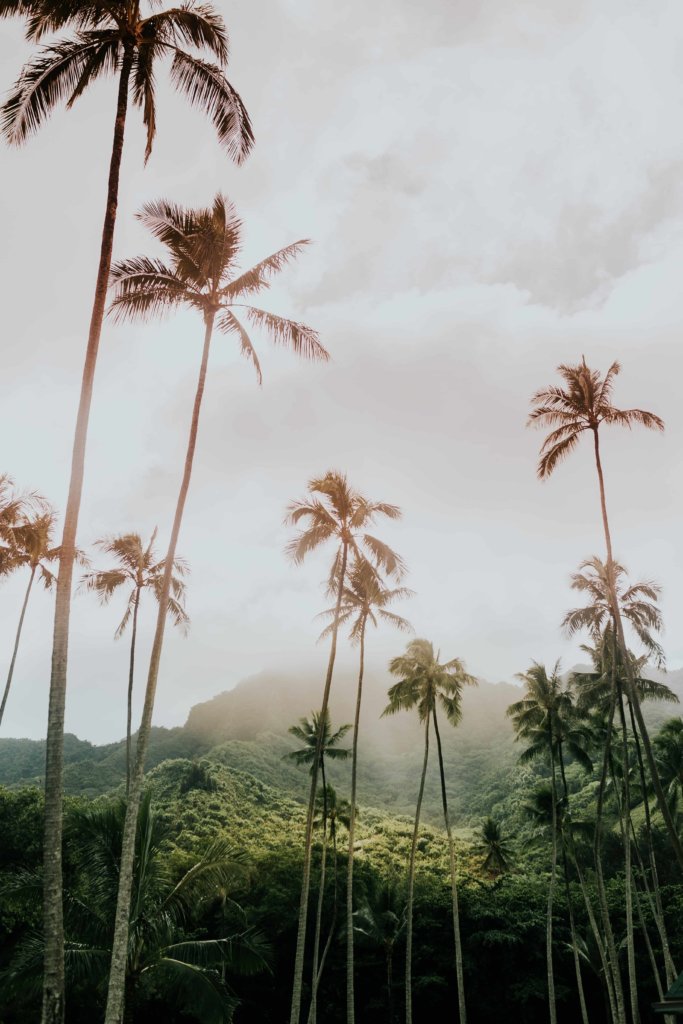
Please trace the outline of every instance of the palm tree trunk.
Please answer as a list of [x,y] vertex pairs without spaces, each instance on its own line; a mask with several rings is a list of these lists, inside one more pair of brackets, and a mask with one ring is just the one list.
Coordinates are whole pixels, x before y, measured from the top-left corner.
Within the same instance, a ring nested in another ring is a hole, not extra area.
[[132,714],[132,701],[134,677],[135,650],[136,642],[138,613],[140,597],[140,588],[138,587],[136,591],[133,614],[128,683],[127,704],[126,758],[126,794],[128,794],[130,786],[131,758]]
[[312,967],[311,998],[308,1020],[308,1024],[317,1024],[317,995],[319,968],[319,953],[324,896],[327,847],[327,819],[328,815],[326,779],[324,765],[324,757],[321,757],[321,769],[323,800],[323,836],[318,898],[317,902]]
[[44,953],[42,1024],[63,1024],[65,1012],[64,989],[64,943],[62,893],[62,831],[63,739],[67,678],[67,661],[71,594],[77,530],[83,483],[87,433],[96,364],[107,294],[118,200],[119,178],[123,147],[133,49],[125,46],[120,71],[115,123],[99,264],[84,365],[72,455],[71,472],[61,545],[56,595],[46,748],[44,838],[44,884],[43,912]]
[[10,664],[5,688],[0,706],[0,725],[2,722],[5,708],[9,694],[18,652],[23,625],[30,594],[36,573],[37,566],[33,566],[31,570],[29,581],[22,606],[16,634],[12,657]]
[[596,802],[596,821],[594,843],[594,857],[598,898],[604,928],[606,945],[616,1007],[617,1024],[625,1024],[626,1018],[622,983],[618,957],[608,906],[602,866],[602,822],[604,803],[604,795],[611,756],[611,741],[614,715],[616,708],[616,671],[614,641],[613,636],[611,695],[607,723],[607,731],[601,771]]
[[316,987],[319,986],[325,964],[334,936],[336,925],[338,909],[338,854],[336,832],[336,828],[331,828],[331,832],[333,841],[333,911],[328,934],[319,965],[316,982]]
[[627,929],[627,960],[632,1024],[639,1024],[639,1012],[634,942],[632,876],[632,854],[630,828],[630,792],[628,740],[621,688],[619,687],[617,697],[622,735],[623,787],[619,818],[624,852],[626,929]]
[[346,907],[347,981],[346,983],[347,1008],[347,1024],[355,1024],[354,975],[353,895],[353,879],[357,778],[357,751],[364,671],[364,648],[367,617],[364,617],[360,629],[360,645],[359,672],[352,745],[351,790],[351,807],[349,825],[349,836],[347,870]]
[[550,741],[551,781],[552,843],[551,864],[551,873],[548,893],[546,927],[546,950],[549,1008],[550,1024],[557,1024],[556,1000],[554,979],[552,941],[553,933],[553,908],[557,863],[557,800],[555,770],[555,762],[553,752],[553,740],[551,732]]
[[466,1024],[466,1009],[464,985],[464,977],[457,886],[456,864],[452,832],[448,810],[447,797],[441,739],[438,725],[436,707],[435,705],[432,712],[437,745],[443,810],[448,842],[452,899],[452,910],[454,934],[456,970],[456,975],[460,1024]]
[[427,769],[429,750],[429,737],[430,715],[428,711],[426,718],[425,727],[425,743],[423,764],[417,802],[409,865],[407,906],[406,915],[406,965],[405,982],[406,1004],[406,1024],[412,1024],[412,953],[415,865],[419,825]]
[[335,611],[332,627],[332,638],[319,721],[319,728],[316,747],[316,755],[313,766],[307,813],[303,873],[299,911],[290,1020],[290,1024],[299,1024],[301,1005],[306,932],[310,883],[313,822],[317,785],[318,765],[322,744],[323,729],[328,706],[336,654],[339,618],[345,580],[348,555],[348,543],[345,539],[342,543],[342,553]]
[[589,1020],[583,984],[580,961],[577,942],[575,922],[570,887],[566,848],[563,839],[562,844],[562,852],[564,884],[570,927],[570,933],[578,995],[581,1013],[582,1024],[589,1024]]
[[387,999],[389,1018],[389,1024],[394,1024],[393,995],[393,944],[388,947],[386,954],[386,977]]
[[[628,701],[629,713],[636,750],[643,800],[650,867],[655,905],[655,911],[653,915],[660,938],[664,957],[667,986],[671,985],[677,976],[677,971],[671,955],[663,908],[656,860],[652,835],[652,827],[649,803],[648,789],[639,737],[632,704]],[[643,878],[645,876],[643,867]]]
[[137,819],[142,793],[146,755],[151,729],[152,717],[166,622],[174,559],[190,482],[197,437],[200,411],[205,384],[213,325],[215,314],[205,314],[205,335],[199,374],[193,409],[183,475],[179,492],[158,602],[158,614],[150,661],[142,715],[137,740],[135,762],[128,795],[122,845],[119,881],[105,1024],[122,1024],[125,999],[125,982]]
[[608,561],[608,577],[611,600],[619,644],[624,660],[627,696],[633,708],[642,740],[648,766],[659,809],[665,823],[679,866],[683,869],[683,848],[664,793],[654,757],[648,731],[644,721],[633,673],[633,669],[626,646],[622,620],[614,583],[612,545],[607,514],[604,481],[600,457],[598,431],[597,427],[593,429],[595,458],[599,484],[601,509]]

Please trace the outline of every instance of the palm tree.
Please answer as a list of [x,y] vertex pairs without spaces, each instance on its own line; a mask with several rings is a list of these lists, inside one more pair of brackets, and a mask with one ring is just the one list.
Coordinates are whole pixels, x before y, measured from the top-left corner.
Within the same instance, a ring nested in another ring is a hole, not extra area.
[[[310,553],[328,542],[333,542],[336,548],[328,579],[328,590],[336,594],[335,610],[330,632],[331,642],[320,713],[323,717],[327,711],[336,655],[339,620],[349,557],[364,558],[373,564],[375,570],[399,580],[405,570],[403,560],[382,541],[366,531],[379,515],[396,520],[401,514],[397,506],[369,500],[350,487],[345,475],[337,471],[328,471],[323,477],[310,479],[308,486],[309,498],[290,503],[285,522],[289,525],[307,524],[287,546],[287,551],[295,564],[301,564]],[[307,814],[302,885],[299,910],[290,1024],[299,1024],[301,1002],[312,849],[312,834],[318,772],[316,758],[311,779]]]
[[511,871],[514,854],[510,841],[504,834],[500,822],[491,817],[487,817],[482,823],[477,835],[479,843],[478,850],[484,857],[483,868],[494,878]]
[[[332,732],[329,710],[323,715],[313,711],[311,719],[301,718],[298,725],[291,726],[288,731],[302,743],[302,747],[284,756],[300,765],[309,765],[311,775],[315,766],[319,767],[322,779],[322,817],[323,837],[319,889],[316,917],[312,969],[312,993],[309,1020],[311,1024],[315,1024],[317,1011],[317,991],[319,975],[319,954],[325,882],[327,847],[328,813],[327,799],[330,788],[327,783],[325,772],[325,757],[335,760],[347,760],[351,751],[337,746],[351,728],[350,724],[342,725],[336,732]],[[319,745],[318,740],[319,733],[322,737]]]
[[0,474],[0,577],[10,574],[15,569],[14,554],[15,541],[14,534],[14,529],[32,516],[43,514],[49,511],[46,500],[35,493],[21,494],[14,490],[14,481],[6,474]]
[[[607,511],[604,479],[600,454],[599,431],[602,424],[624,426],[630,429],[635,425],[662,431],[665,423],[657,415],[638,408],[620,410],[613,405],[611,399],[614,381],[620,370],[619,362],[612,363],[604,377],[587,366],[584,358],[579,365],[559,365],[558,371],[566,387],[553,386],[537,391],[532,398],[532,409],[528,422],[535,425],[553,427],[541,447],[538,476],[547,480],[558,463],[568,456],[578,444],[582,433],[588,431],[592,432],[596,470],[598,478],[602,521],[607,555],[608,581],[618,643],[625,655],[627,650],[620,607],[618,602],[613,568],[615,564]],[[679,864],[683,869],[683,847],[670,814],[658,774],[651,742],[643,717],[629,662],[626,657],[626,689],[634,710],[659,808],[665,822]]]
[[[551,837],[552,847],[550,881],[548,892],[546,922],[546,956],[550,1023],[556,1024],[557,1016],[553,962],[553,907],[557,870],[558,848],[558,804],[556,772],[560,750],[565,749],[582,765],[592,767],[585,747],[587,740],[586,731],[577,720],[571,692],[563,683],[559,674],[559,661],[549,675],[544,666],[534,662],[528,671],[517,676],[525,685],[525,696],[508,707],[507,714],[512,720],[517,737],[527,740],[527,745],[520,758],[524,763],[546,756],[551,764]],[[579,986],[582,991],[579,974]]]
[[[326,942],[318,964],[317,950],[319,946],[315,944],[314,970],[317,962],[317,968],[312,985],[312,996],[308,1019],[309,1024],[314,1024],[317,1012],[317,993],[324,967],[335,933],[338,909],[338,852],[337,835],[339,826],[349,829],[351,810],[350,802],[338,796],[336,790],[328,783],[318,795],[316,801],[317,815],[314,821],[314,826],[322,824],[324,846],[327,846],[327,832],[332,843],[333,857],[333,909]],[[319,936],[322,914],[323,890],[323,873],[321,867],[321,885],[318,904],[316,927]]]
[[[238,1001],[226,982],[226,974],[251,974],[267,969],[269,950],[261,934],[250,929],[222,938],[199,938],[196,933],[202,929],[202,913],[246,882],[247,867],[242,856],[223,838],[202,849],[194,863],[177,878],[168,855],[169,827],[155,811],[147,792],[141,802],[137,827],[135,890],[126,973],[127,1013],[131,1021],[144,1013],[145,1003],[161,994],[166,1002],[208,1024],[229,1024]],[[107,981],[113,921],[117,895],[121,840],[126,804],[120,800],[71,809],[66,830],[74,874],[72,885],[65,893],[66,957],[67,978],[97,992],[100,1000]],[[43,938],[37,936],[25,941],[8,972],[9,987],[25,997],[40,976]],[[40,882],[26,871],[17,877],[14,884],[24,891]]]
[[[119,263],[111,271],[116,290],[112,306],[116,318],[144,318],[184,306],[201,313],[205,325],[204,340],[183,472],[167,554],[158,595],[158,612],[128,802],[121,863],[121,879],[105,1024],[121,1024],[124,1002],[124,977],[133,866],[135,823],[141,793],[177,544],[190,482],[214,324],[223,332],[236,334],[243,354],[253,362],[260,379],[260,368],[251,339],[230,309],[237,298],[266,289],[271,275],[282,269],[300,251],[301,242],[279,251],[243,274],[236,271],[241,245],[241,224],[231,203],[218,193],[211,208],[185,210],[166,201],[146,204],[139,218],[166,247],[170,264],[144,257]],[[244,312],[254,325],[261,328],[274,342],[291,348],[296,354],[313,359],[330,358],[311,328],[246,304]]]
[[[89,416],[110,271],[118,201],[120,170],[129,100],[141,108],[147,135],[145,159],[150,155],[156,131],[155,75],[161,60],[170,60],[170,78],[175,87],[210,117],[220,143],[231,158],[240,163],[253,146],[253,132],[244,104],[225,76],[229,42],[222,17],[211,5],[191,0],[162,12],[152,3],[146,16],[139,0],[102,0],[96,4],[66,0],[6,0],[0,7],[0,15],[27,18],[27,39],[38,42],[49,32],[70,28],[72,33],[41,49],[24,67],[9,98],[2,107],[2,129],[10,144],[21,145],[38,129],[59,102],[66,100],[69,108],[98,77],[115,75],[118,79],[116,109],[98,268],[82,377],[56,593],[46,759],[44,932],[47,937],[42,1024],[62,1024],[64,1016],[63,939],[61,876],[63,728],[65,706],[70,605]],[[187,47],[211,56],[213,63],[188,52]]]
[[[661,613],[657,605],[660,589],[652,580],[629,585],[625,566],[613,562],[611,587],[607,566],[595,556],[581,563],[578,572],[571,576],[571,587],[587,597],[587,605],[567,612],[562,624],[568,635],[573,636],[582,629],[587,629],[595,646],[583,648],[592,656],[597,672],[591,674],[580,674],[574,677],[581,688],[579,703],[602,717],[606,727],[602,769],[598,792],[598,825],[595,836],[595,853],[599,892],[603,888],[600,860],[601,830],[600,826],[604,791],[612,755],[611,748],[612,724],[615,711],[619,713],[624,758],[627,751],[627,729],[622,698],[625,691],[638,762],[642,792],[648,790],[634,703],[629,693],[626,665],[630,667],[630,687],[639,704],[648,699],[677,701],[676,695],[664,684],[644,678],[642,674],[647,658],[651,658],[659,665],[663,665],[663,651],[654,634],[662,629]],[[673,981],[675,974],[666,930],[653,843],[649,802],[644,799],[646,830],[655,904],[654,918],[661,938],[668,980]],[[633,924],[630,875],[631,846],[630,837],[630,782],[627,774],[623,776],[624,798],[620,805],[620,822],[624,839],[628,931],[632,940]],[[636,659],[631,652],[618,649],[612,601],[613,594],[622,618],[627,621],[645,649],[646,655]],[[632,1003],[636,1003],[635,953],[631,941],[628,946]]]
[[[405,587],[389,589],[385,586],[375,569],[364,559],[355,559],[344,586],[338,621],[340,625],[349,624],[351,641],[359,646],[359,671],[353,734],[352,755],[351,808],[347,869],[346,901],[347,957],[347,1024],[354,1024],[355,1018],[354,978],[353,872],[354,866],[355,812],[357,796],[357,755],[364,672],[366,628],[368,621],[377,628],[380,620],[403,631],[409,631],[411,627],[407,620],[388,610],[388,606],[396,600],[412,596],[412,591]],[[336,609],[332,608],[321,614],[331,618],[333,623],[322,632],[321,638],[329,634],[333,626]]]
[[[55,513],[46,512],[32,519],[23,519],[11,529],[12,546],[8,549],[7,572],[24,568],[28,569],[29,577],[20,613],[13,650],[2,700],[0,704],[0,724],[3,717],[12,682],[26,611],[34,581],[37,574],[46,590],[51,590],[55,582],[55,578],[48,565],[59,558],[60,550],[55,547],[53,538],[55,522]],[[78,551],[77,557],[84,562],[83,555]]]
[[398,888],[393,879],[386,880],[371,876],[370,884],[365,893],[360,906],[354,915],[356,932],[365,940],[381,948],[384,954],[386,973],[386,993],[388,1016],[388,1024],[394,1024],[395,1018],[393,1006],[393,964],[395,949],[406,927],[406,909],[401,900]]
[[431,643],[423,639],[415,639],[408,644],[405,654],[392,659],[388,670],[400,680],[388,690],[389,703],[383,715],[394,714],[399,711],[417,708],[419,720],[425,724],[425,751],[411,847],[408,887],[406,953],[406,1024],[412,1023],[412,926],[415,861],[420,815],[429,751],[429,725],[433,722],[438,754],[443,811],[449,849],[456,971],[460,1023],[465,1024],[466,1012],[457,887],[455,853],[448,809],[441,738],[437,718],[437,706],[441,707],[451,725],[458,726],[462,716],[462,688],[467,685],[477,685],[477,680],[466,672],[462,661],[456,658],[442,664]]
[[[92,571],[81,578],[81,586],[98,596],[101,604],[106,605],[120,587],[130,587],[124,615],[115,633],[115,639],[119,639],[131,622],[131,637],[127,699],[126,753],[126,793],[130,787],[133,683],[139,607],[142,594],[145,589],[151,589],[158,601],[160,597],[165,561],[158,561],[153,547],[157,532],[155,528],[148,544],[144,545],[139,533],[129,533],[97,540],[95,545],[118,562],[115,568]],[[190,622],[183,605],[186,588],[182,578],[187,574],[187,565],[182,559],[176,558],[173,565],[167,613],[175,625],[185,630]]]

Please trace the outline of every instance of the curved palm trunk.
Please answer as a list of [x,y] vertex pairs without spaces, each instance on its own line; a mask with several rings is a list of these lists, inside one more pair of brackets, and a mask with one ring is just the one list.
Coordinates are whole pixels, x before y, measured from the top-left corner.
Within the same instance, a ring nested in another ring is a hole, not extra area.
[[548,893],[546,927],[546,950],[549,1008],[550,1024],[556,1024],[557,1020],[552,948],[553,926],[553,907],[557,865],[557,802],[555,768],[555,762],[553,752],[553,742],[551,734],[550,743],[551,777],[552,846],[551,861],[551,873]]
[[349,826],[349,837],[347,871],[346,906],[347,982],[346,986],[347,1004],[347,1024],[355,1024],[354,975],[353,897],[353,879],[357,778],[357,751],[364,671],[364,648],[367,617],[363,618],[360,630],[360,643],[359,672],[352,745],[351,794],[351,806]]
[[415,865],[419,825],[428,762],[429,748],[429,737],[430,715],[428,711],[425,724],[425,743],[423,764],[417,802],[409,865],[407,906],[406,915],[406,967],[405,972],[406,1014],[406,1024],[412,1024],[412,953]]
[[319,888],[317,904],[312,965],[311,1000],[308,1019],[309,1024],[317,1024],[317,993],[319,978],[319,955],[326,872],[327,842],[327,824],[328,814],[326,781],[324,763],[324,757],[321,757],[321,771],[323,798],[323,836]]
[[131,758],[132,714],[132,701],[134,677],[135,651],[137,631],[137,626],[140,595],[140,589],[137,587],[134,606],[132,628],[129,669],[129,674],[127,698],[127,720],[126,743],[126,794],[128,794],[130,786]]
[[333,623],[331,644],[319,721],[319,728],[316,747],[316,755],[313,767],[307,812],[303,875],[299,911],[291,1009],[290,1024],[299,1024],[301,1007],[305,946],[311,867],[313,822],[317,786],[318,766],[322,744],[322,732],[328,705],[336,654],[339,620],[348,556],[348,542],[344,540],[342,544],[342,554],[337,596]]
[[64,996],[64,944],[62,894],[62,831],[63,743],[71,592],[78,520],[82,493],[87,433],[96,364],[106,301],[118,201],[118,192],[133,51],[125,48],[122,59],[99,264],[83,372],[73,448],[70,480],[61,545],[56,595],[46,748],[44,838],[44,889],[43,908],[44,956],[42,1024],[63,1024],[65,1011]]
[[327,939],[320,960],[316,981],[316,992],[319,985],[327,958],[334,936],[337,918],[338,908],[338,856],[336,828],[332,826],[330,830],[332,836],[333,846],[333,912]]
[[460,1024],[466,1024],[466,1011],[462,949],[460,926],[455,855],[452,833],[448,809],[447,797],[441,739],[437,719],[436,706],[432,712],[437,745],[443,810],[448,842],[452,898],[452,910],[454,934],[457,988]]
[[134,863],[136,828],[144,778],[144,771],[165,629],[174,559],[190,482],[197,437],[200,410],[205,384],[213,325],[214,314],[205,316],[205,334],[200,369],[194,402],[183,476],[179,492],[173,525],[163,573],[156,626],[151,655],[143,709],[138,735],[134,768],[130,782],[123,833],[119,881],[105,1024],[122,1024],[125,999],[125,986],[129,924]]
[[16,634],[14,646],[6,683],[0,707],[0,725],[2,722],[5,708],[9,694],[13,677],[26,611],[32,587],[35,577],[37,566],[33,566],[31,570],[29,582],[26,591],[22,606]]
[[627,696],[633,708],[644,749],[658,806],[664,820],[679,866],[683,869],[683,847],[662,788],[647,728],[645,724],[633,672],[626,645],[622,620],[615,589],[612,569],[613,563],[612,545],[607,514],[604,481],[600,457],[598,431],[597,427],[593,429],[595,458],[599,484],[601,509],[608,561],[608,577],[611,598],[619,645],[623,653],[626,678]]

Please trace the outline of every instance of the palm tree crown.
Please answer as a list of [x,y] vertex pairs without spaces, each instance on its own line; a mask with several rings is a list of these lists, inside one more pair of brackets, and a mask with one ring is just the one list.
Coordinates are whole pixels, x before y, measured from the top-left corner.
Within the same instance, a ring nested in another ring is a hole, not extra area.
[[651,632],[662,630],[662,615],[656,603],[660,593],[660,587],[652,581],[645,581],[627,586],[627,570],[618,562],[612,562],[612,580],[610,580],[606,565],[598,557],[594,556],[580,563],[579,571],[571,576],[571,588],[587,596],[589,603],[582,608],[570,610],[563,619],[562,626],[571,638],[582,629],[588,630],[593,640],[598,641],[613,618],[612,595],[611,584],[617,600],[621,617],[629,623],[643,645],[649,656],[653,657],[658,665],[663,664],[664,656],[661,646]]
[[524,697],[508,707],[507,714],[512,720],[518,738],[526,739],[528,743],[519,760],[524,763],[550,754],[551,758],[559,763],[562,748],[587,770],[592,769],[592,762],[586,750],[591,738],[589,729],[576,708],[572,686],[572,678],[566,684],[559,674],[559,661],[549,674],[544,666],[534,662],[528,671],[517,676],[525,685]]
[[[406,587],[390,588],[386,587],[374,567],[364,558],[355,560],[347,576],[343,589],[338,621],[339,625],[348,624],[350,641],[355,644],[359,642],[364,629],[368,621],[375,627],[382,621],[402,631],[410,631],[412,628],[408,620],[388,610],[388,606],[395,601],[413,596],[413,591]],[[321,617],[334,619],[336,608],[332,607],[320,613]],[[335,623],[331,622],[321,633],[320,640],[330,635]]]
[[351,728],[351,724],[345,724],[333,733],[329,711],[321,716],[320,712],[313,712],[310,720],[305,717],[301,718],[298,725],[293,725],[287,731],[304,745],[299,749],[291,752],[285,756],[292,760],[298,765],[310,765],[311,774],[313,774],[316,760],[316,748],[319,749],[319,766],[324,759],[339,760],[346,760],[351,752],[347,749],[338,747],[338,745]]
[[[69,108],[97,78],[118,74],[125,65],[133,104],[141,109],[147,136],[145,159],[150,156],[156,132],[155,74],[161,59],[170,60],[170,82],[195,105],[203,109],[212,120],[220,143],[238,163],[248,155],[254,140],[250,119],[242,101],[223,73],[228,61],[228,38],[223,19],[213,5],[187,0],[179,6],[160,12],[152,2],[146,15],[139,0],[98,0],[94,3],[74,3],[69,0],[4,0],[0,5],[0,16],[17,15],[27,18],[27,38],[38,42],[49,33],[69,27],[73,34],[42,48],[24,67],[3,109],[2,130],[11,143],[20,144],[36,131],[56,105],[65,100]],[[207,61],[187,51],[185,47],[206,52],[214,61]]]
[[[84,589],[97,595],[102,605],[106,605],[120,587],[129,586],[130,591],[124,614],[115,634],[117,639],[123,635],[134,613],[137,595],[144,589],[152,589],[158,601],[161,589],[165,560],[158,560],[153,547],[156,534],[156,528],[148,544],[144,545],[140,534],[130,533],[102,539],[96,542],[96,546],[113,557],[118,564],[115,568],[94,571],[82,576],[81,585]],[[187,628],[189,618],[183,606],[186,588],[183,578],[188,572],[187,563],[181,558],[175,558],[173,565],[173,574],[171,578],[171,593],[168,604],[168,614],[176,626]]]
[[289,507],[285,523],[296,526],[303,522],[307,525],[287,546],[288,553],[297,565],[304,561],[307,555],[328,541],[335,540],[339,546],[329,574],[329,591],[337,591],[342,574],[343,552],[348,550],[357,561],[366,556],[376,569],[400,580],[406,568],[399,555],[376,537],[366,532],[378,515],[394,520],[400,518],[401,512],[397,506],[381,502],[372,502],[350,487],[345,474],[333,470],[318,478],[310,479],[308,487],[311,496],[308,500],[293,502]]
[[305,325],[276,315],[241,301],[269,287],[269,279],[301,252],[307,241],[300,240],[274,253],[245,272],[239,272],[238,262],[242,246],[242,225],[231,202],[219,193],[210,208],[187,210],[165,200],[145,204],[138,218],[167,249],[168,262],[146,257],[138,257],[118,262],[111,270],[115,293],[111,308],[115,319],[146,318],[184,306],[200,311],[206,320],[214,320],[221,331],[236,337],[243,355],[251,361],[261,383],[261,368],[254,346],[240,317],[244,317],[253,327],[264,329],[274,343],[289,346],[297,355],[326,361],[330,356],[320,343],[316,332]]
[[631,427],[637,424],[652,429],[664,430],[664,423],[657,415],[637,408],[621,410],[612,405],[611,398],[614,380],[622,368],[614,361],[603,378],[597,370],[590,369],[583,358],[579,365],[559,365],[558,371],[566,387],[553,386],[538,390],[532,397],[532,410],[527,423],[539,426],[552,427],[541,448],[538,475],[542,480],[549,477],[558,463],[568,456],[578,444],[582,431],[591,430],[595,435],[602,423]]
[[435,653],[432,643],[424,639],[415,639],[409,643],[405,654],[392,659],[389,665],[390,672],[401,680],[388,690],[389,703],[383,714],[388,715],[417,707],[419,719],[423,723],[439,703],[443,709],[449,722],[455,726],[460,722],[462,715],[461,699],[463,686],[477,684],[477,679],[466,672],[462,660],[457,658],[441,664],[439,660],[439,653]]

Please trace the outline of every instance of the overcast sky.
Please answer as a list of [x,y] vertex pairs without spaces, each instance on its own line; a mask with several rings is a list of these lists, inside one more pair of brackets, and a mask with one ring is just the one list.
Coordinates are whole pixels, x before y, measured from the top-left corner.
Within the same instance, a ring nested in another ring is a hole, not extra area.
[[[554,380],[557,363],[586,360],[603,371],[616,358],[623,363],[614,401],[651,409],[666,419],[666,433],[604,431],[604,462],[616,553],[635,575],[662,583],[669,667],[683,664],[681,523],[683,186],[683,8],[674,0],[648,5],[630,0],[425,0],[421,5],[402,0],[253,0],[220,5],[232,35],[231,79],[253,116],[258,145],[239,170],[222,156],[208,123],[159,79],[158,141],[147,167],[137,110],[127,131],[115,254],[161,253],[132,217],[144,201],[164,196],[187,205],[208,203],[219,188],[234,201],[245,223],[245,265],[300,237],[315,242],[267,295],[263,305],[316,326],[333,359],[328,366],[306,364],[258,339],[265,380],[261,390],[230,339],[215,338],[195,466],[179,550],[192,566],[188,603],[193,628],[186,640],[168,631],[155,715],[156,724],[182,724],[190,706],[267,667],[324,666],[326,651],[315,646],[326,555],[296,569],[283,556],[290,531],[281,524],[288,500],[305,495],[306,480],[334,466],[370,497],[400,504],[405,517],[381,532],[405,556],[416,596],[403,610],[418,631],[489,681],[508,680],[535,660],[573,664],[579,645],[562,638],[558,622],[574,601],[567,579],[582,558],[603,551],[591,448],[586,443],[543,485],[534,478],[540,434],[524,428],[532,391]],[[0,147],[0,219],[3,247],[0,469],[64,507],[73,427],[95,274],[115,100],[113,81],[105,81],[69,111],[60,110],[21,151]],[[133,530],[167,539],[178,487],[202,338],[202,322],[188,313],[151,326],[105,326],[95,388],[79,539],[85,549],[104,534]],[[78,596],[73,607],[66,728],[94,741],[113,740],[124,734],[127,641],[113,641],[124,598],[101,610],[90,597]],[[31,605],[2,734],[38,737],[45,734],[52,619],[52,598],[40,592]],[[25,581],[17,576],[0,589],[0,648],[8,661]],[[18,23],[0,22],[2,86],[9,89],[27,52]],[[376,666],[402,649],[405,639],[383,630],[370,640]],[[154,613],[148,603],[138,663],[144,671]]]

